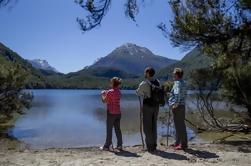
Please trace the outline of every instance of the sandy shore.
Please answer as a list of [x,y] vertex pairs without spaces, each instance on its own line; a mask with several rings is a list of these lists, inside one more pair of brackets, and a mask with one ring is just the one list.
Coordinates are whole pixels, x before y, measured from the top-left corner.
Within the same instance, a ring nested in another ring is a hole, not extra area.
[[196,166],[202,165],[203,166],[213,165],[228,166],[251,166],[251,142],[248,141],[244,142],[229,142],[226,144],[190,144],[190,148],[187,152],[181,151],[175,151],[164,146],[159,146],[159,150],[155,155],[142,150],[141,146],[130,147],[126,147],[124,152],[110,152],[100,151],[97,147],[73,149],[57,149],[35,150],[31,150],[21,143],[14,140],[4,139],[0,139],[0,166],[5,166],[64,166],[105,165],[117,165],[121,166],[123,165],[144,166],[149,165],[153,166],[156,165],[187,166],[191,165]]

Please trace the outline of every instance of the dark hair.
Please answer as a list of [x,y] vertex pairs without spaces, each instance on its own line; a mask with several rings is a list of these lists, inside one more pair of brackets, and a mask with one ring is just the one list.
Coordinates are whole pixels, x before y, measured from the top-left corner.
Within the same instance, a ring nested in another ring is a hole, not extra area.
[[122,81],[123,80],[118,77],[114,77],[110,80],[112,83],[113,87],[118,87],[121,83]]
[[173,74],[177,75],[180,79],[181,78],[183,77],[183,73],[184,73],[182,69],[180,68],[175,68],[173,72]]
[[155,75],[155,71],[152,67],[148,67],[145,69],[145,73],[149,73],[149,76],[152,77]]

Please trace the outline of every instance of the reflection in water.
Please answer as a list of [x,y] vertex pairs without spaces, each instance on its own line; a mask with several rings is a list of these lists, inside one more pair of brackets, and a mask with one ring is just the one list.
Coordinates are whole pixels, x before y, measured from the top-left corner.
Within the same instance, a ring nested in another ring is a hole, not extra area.
[[[106,106],[101,102],[98,90],[34,90],[34,96],[33,107],[17,121],[13,129],[10,131],[12,135],[28,144],[33,148],[71,147],[101,146],[105,140],[106,116]],[[122,100],[121,107],[122,111],[121,128],[122,128],[124,145],[131,145],[140,144],[139,125],[139,106],[137,98],[134,91],[122,91]],[[163,134],[164,130],[160,123],[159,128],[159,134]]]

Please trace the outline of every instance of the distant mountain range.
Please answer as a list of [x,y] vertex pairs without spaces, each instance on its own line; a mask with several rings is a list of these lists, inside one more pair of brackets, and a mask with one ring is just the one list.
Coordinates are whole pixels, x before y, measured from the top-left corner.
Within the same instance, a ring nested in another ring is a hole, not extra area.
[[22,67],[29,75],[27,79],[27,88],[34,88],[32,87],[42,88],[46,87],[45,79],[46,80],[41,71],[34,68],[29,62],[29,61],[24,59],[15,52],[10,49],[4,45],[5,44],[0,43],[0,64],[9,63],[14,65],[15,64],[22,66]]
[[67,74],[67,76],[71,77],[72,76],[79,76],[83,77],[88,76],[93,76],[100,77],[111,78],[115,76],[123,78],[136,78],[139,76],[132,74],[130,74],[120,69],[112,67],[99,67],[94,66],[96,67],[87,67],[80,71]]
[[92,65],[79,71],[66,74],[58,73],[54,67],[50,66],[48,62],[44,60],[26,60],[10,49],[1,43],[0,44],[0,64],[4,63],[7,61],[12,63],[21,65],[30,75],[27,84],[27,88],[104,88],[108,86],[108,81],[111,77],[116,76],[123,78],[123,83],[122,88],[128,89],[129,88],[136,88],[141,80],[145,67],[150,66],[154,67],[157,71],[156,77],[166,80],[168,75],[170,75],[175,67],[182,67],[185,71],[187,77],[191,71],[198,68],[208,67],[212,61],[211,59],[201,54],[200,50],[196,48],[189,53],[180,61],[175,60],[155,55],[148,49],[129,43],[123,45],[117,48],[108,55],[100,59]]
[[32,60],[28,60],[32,65],[34,68],[39,69],[51,71],[56,72],[58,72],[55,68],[50,65],[49,64],[46,60],[36,59]]
[[199,48],[195,48],[192,50],[187,54],[179,61],[173,64],[167,66],[161,69],[157,72],[156,77],[160,78],[161,79],[171,79],[172,73],[174,69],[174,68],[178,67],[183,69],[184,71],[184,76],[187,80],[192,70],[208,67],[211,65],[212,65],[213,61],[211,58],[202,54],[200,49]]
[[138,46],[135,44],[130,43],[126,43],[112,51],[111,53],[104,57],[99,59],[99,60],[89,67],[89,69],[93,69],[100,67],[110,67],[118,69],[130,74],[137,75],[142,75],[146,67],[150,66],[158,70],[169,65],[173,64],[177,62],[177,60],[169,59],[165,57],[159,56],[154,54],[148,49],[144,47]]

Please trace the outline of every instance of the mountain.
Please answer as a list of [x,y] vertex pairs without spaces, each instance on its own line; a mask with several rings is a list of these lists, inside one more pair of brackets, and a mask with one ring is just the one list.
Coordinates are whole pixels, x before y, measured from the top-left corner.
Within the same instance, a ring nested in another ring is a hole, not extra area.
[[52,71],[58,73],[58,72],[55,68],[50,65],[49,64],[46,60],[36,59],[32,60],[28,60],[32,65],[34,68],[39,69],[45,70],[48,71]]
[[10,49],[0,42],[0,64],[7,63],[11,64],[15,64],[21,66],[29,75],[27,79],[27,87],[35,87],[42,88],[46,87],[46,79],[41,72],[33,67],[32,66],[28,61],[24,59],[19,55],[15,52]]
[[99,59],[99,60],[89,67],[90,69],[92,68],[105,67],[110,67],[118,69],[130,74],[137,75],[142,75],[146,67],[150,66],[158,70],[164,67],[172,64],[178,61],[171,59],[170,59],[160,56],[154,54],[148,49],[144,47],[137,46],[136,44],[127,43],[112,51],[111,53],[106,56]]
[[7,47],[4,44],[0,43],[0,65],[6,64],[10,69],[14,65],[18,65],[22,67],[26,71],[28,75],[27,79],[26,88],[30,88],[34,89],[39,88],[56,89],[60,88],[67,89],[83,89],[102,88],[107,88],[109,82],[109,78],[114,77],[112,76],[117,76],[121,77],[125,79],[123,83],[122,88],[127,89],[136,88],[137,81],[131,80],[136,76],[125,72],[115,68],[103,67],[92,69],[88,69],[86,68],[78,72],[72,73],[67,74],[57,73],[51,70],[46,70],[34,68],[31,63],[23,58],[18,54]]
[[137,75],[130,74],[126,72],[116,68],[110,67],[87,67],[77,72],[75,72],[67,74],[67,77],[71,77],[75,76],[82,77],[91,76],[107,78],[111,78],[115,76],[125,79],[123,78],[137,78]]
[[[209,57],[202,55],[200,50],[197,47],[187,54],[181,61],[171,60],[170,59],[155,55],[146,48],[137,46],[133,44],[126,44],[116,49],[106,57],[102,58],[91,66],[83,69],[77,72],[73,72],[68,74],[64,74],[49,70],[38,69],[32,66],[31,62],[24,59],[19,55],[1,43],[0,44],[0,65],[7,63],[18,65],[22,67],[29,74],[26,88],[68,88],[72,89],[95,88],[105,88],[108,86],[108,82],[111,77],[116,76],[123,78],[122,88],[127,89],[136,88],[138,84],[143,78],[139,77],[143,72],[145,67],[149,65],[158,69],[162,66],[167,66],[157,71],[156,75],[158,78],[167,79],[167,75],[171,75],[174,68],[179,67],[183,68],[185,72],[185,77],[189,79],[189,74],[192,70],[209,66],[214,62]],[[48,63],[45,62],[41,64],[47,65]]]
[[183,69],[184,71],[184,76],[186,80],[189,76],[189,75],[193,70],[203,68],[210,67],[208,66],[212,65],[213,61],[210,57],[207,56],[202,54],[201,50],[199,48],[195,48],[192,50],[187,54],[181,60],[162,69],[157,72],[157,77],[163,79],[171,78],[174,68],[178,67]]

